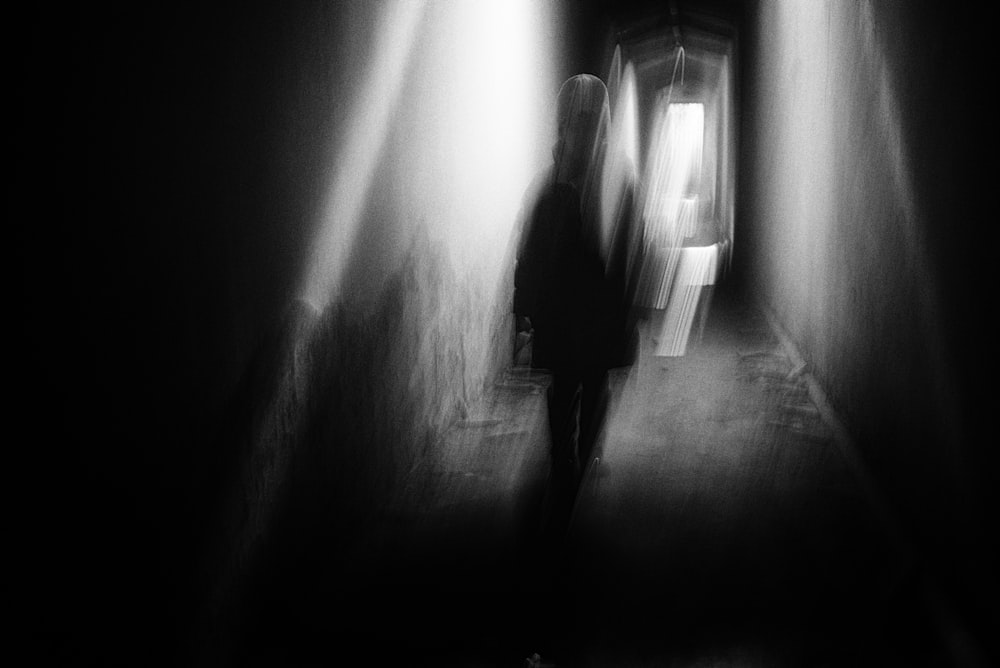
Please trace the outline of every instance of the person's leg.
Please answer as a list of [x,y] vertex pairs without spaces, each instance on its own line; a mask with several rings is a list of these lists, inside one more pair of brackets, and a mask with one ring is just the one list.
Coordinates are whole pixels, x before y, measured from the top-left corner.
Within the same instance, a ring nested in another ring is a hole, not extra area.
[[583,475],[592,458],[597,454],[594,448],[603,428],[609,402],[608,374],[606,370],[601,369],[591,371],[584,375],[582,381],[579,418],[580,432],[577,448],[577,455],[579,462],[579,475]]
[[553,373],[548,396],[549,420],[552,439],[552,452],[553,464],[563,468],[575,466],[577,458],[577,443],[580,436],[580,424],[581,378],[579,374],[567,372]]
[[567,527],[575,496],[579,465],[577,455],[577,443],[579,432],[578,419],[580,395],[579,391],[580,379],[576,373],[559,371],[554,372],[548,395],[549,418],[551,438],[551,464],[549,498],[549,516],[546,520],[553,536],[561,535]]
[[572,584],[569,571],[566,538],[576,493],[576,448],[579,389],[579,375],[554,369],[547,396],[551,440],[550,469],[541,519],[541,542],[534,556],[536,566],[545,584],[538,589],[544,597],[534,603],[545,608],[543,614],[535,619],[533,649],[540,653],[543,662],[564,665],[567,651],[573,631],[572,622]]

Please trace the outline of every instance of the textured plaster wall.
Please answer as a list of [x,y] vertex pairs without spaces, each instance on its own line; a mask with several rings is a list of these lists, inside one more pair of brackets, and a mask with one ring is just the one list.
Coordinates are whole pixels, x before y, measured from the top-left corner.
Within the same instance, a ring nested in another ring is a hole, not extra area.
[[[310,226],[297,287],[284,306],[284,316],[249,361],[267,370],[249,375],[235,404],[241,417],[224,436],[235,438],[238,463],[226,482],[208,576],[213,587],[206,613],[214,624],[238,620],[248,596],[291,596],[289,581],[320,577],[334,565],[309,561],[320,553],[332,557],[392,493],[418,459],[436,457],[437,439],[488,387],[510,361],[513,252],[524,191],[549,158],[553,127],[550,109],[561,75],[549,40],[560,33],[555,12],[529,3],[427,3],[417,22],[393,95],[365,96],[383,51],[346,50],[333,39],[327,45],[313,33],[355,34],[359,31],[374,35],[384,28],[381,6],[353,5],[335,17],[320,15],[297,26],[307,38],[287,56],[300,76],[287,93],[302,106],[291,124],[296,136],[328,137],[325,159],[299,173],[320,191],[307,215]],[[350,195],[359,197],[354,219],[329,199],[346,172],[369,170]],[[382,114],[386,121],[370,127],[361,148],[374,154],[355,155],[357,115]],[[359,98],[389,109],[358,107]],[[344,154],[362,157],[345,165]]]
[[[747,5],[742,93],[745,102],[741,178],[741,272],[798,345],[904,523],[931,560],[942,560],[951,579],[957,571],[984,573],[971,565],[985,558],[989,456],[975,430],[983,425],[977,378],[987,347],[977,323],[986,293],[981,251],[967,243],[979,235],[983,213],[978,141],[987,133],[974,70],[984,47],[974,16],[959,13],[944,15],[899,2],[790,2],[764,0]],[[970,575],[966,592],[977,586]]]
[[[53,440],[81,444],[79,468],[70,474],[81,501],[66,507],[79,531],[65,540],[96,547],[51,582],[72,584],[74,605],[45,613],[76,621],[79,636],[64,649],[70,657],[99,651],[133,661],[136,648],[160,646],[164,663],[187,652],[193,624],[214,635],[250,589],[316,544],[357,527],[383,501],[418,457],[433,457],[437,435],[485,390],[510,359],[511,253],[522,194],[547,159],[553,138],[551,107],[564,67],[558,45],[569,31],[556,5],[501,2],[358,3],[243,3],[202,8],[108,5],[59,17],[36,15],[28,58],[40,68],[27,99],[38,128],[62,128],[52,151],[30,150],[24,165],[60,184],[64,197],[30,228],[24,276],[34,298],[32,329],[42,333],[31,349],[44,351],[36,385],[57,398],[63,419]],[[381,110],[358,107],[384,53],[378,48],[383,12],[405,5],[423,5],[394,102],[376,94]],[[356,221],[329,217],[330,194],[345,168],[342,159],[357,117],[384,110],[379,140],[360,144],[373,165]],[[351,224],[336,283],[319,308],[302,299],[323,231]],[[93,600],[103,600],[101,614],[86,614]]]

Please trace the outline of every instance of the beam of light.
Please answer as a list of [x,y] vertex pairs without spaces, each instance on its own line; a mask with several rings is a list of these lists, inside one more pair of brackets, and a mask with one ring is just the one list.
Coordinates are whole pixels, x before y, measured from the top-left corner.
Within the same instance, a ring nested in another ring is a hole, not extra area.
[[424,160],[424,177],[418,197],[425,203],[429,219],[435,220],[440,242],[451,251],[451,258],[458,269],[493,275],[490,269],[503,260],[501,253],[482,254],[484,246],[495,250],[506,245],[526,187],[549,152],[549,143],[540,143],[541,129],[539,119],[549,116],[543,102],[552,96],[546,76],[549,45],[542,42],[545,10],[529,0],[482,0],[444,5],[431,28],[445,45],[441,73],[427,84],[433,86],[437,100],[434,136],[441,145],[427,151],[443,158],[438,162]]
[[642,217],[645,227],[645,257],[643,297],[644,305],[657,309],[666,308],[684,239],[693,236],[697,228],[700,193],[701,169],[704,132],[704,105],[700,103],[672,103],[664,106],[654,130],[651,154],[646,172],[646,195],[642,207]]
[[[401,118],[405,132],[394,135],[389,159],[396,163],[391,191],[396,211],[404,212],[394,226],[394,243],[424,236],[435,257],[416,257],[423,267],[437,261],[442,279],[413,287],[442,307],[422,317],[420,337],[461,340],[460,364],[464,374],[463,401],[472,397],[496,362],[498,319],[507,316],[512,287],[507,284],[521,209],[533,178],[550,164],[555,116],[551,103],[558,88],[552,48],[552,30],[559,27],[548,4],[526,0],[466,0],[428,4],[420,46]],[[432,367],[437,363],[429,352],[412,361],[412,368]]]
[[[505,253],[527,183],[549,154],[555,76],[548,44],[560,24],[551,18],[551,9],[532,0],[462,0],[428,3],[418,0],[396,0],[379,4],[377,31],[356,97],[350,101],[333,165],[299,295],[277,342],[261,357],[274,372],[261,380],[267,393],[254,416],[252,442],[241,470],[231,515],[245,522],[226,522],[235,533],[228,562],[213,599],[223,601],[268,532],[292,461],[287,439],[297,438],[312,411],[313,341],[330,333],[317,326],[324,311],[357,285],[345,271],[363,245],[374,246],[381,265],[364,276],[372,283],[399,266],[398,246],[409,246],[421,270],[402,291],[409,309],[391,324],[417,344],[395,347],[386,366],[396,374],[386,385],[406,391],[414,401],[387,418],[407,420],[407,406],[420,406],[421,431],[437,425],[431,411],[444,415],[452,398],[471,399],[487,378],[496,355],[497,310],[506,312]],[[383,207],[385,235],[372,241],[359,235],[369,206],[376,198]],[[432,450],[449,472],[471,466],[469,449],[444,446]],[[428,243],[410,244],[418,227]],[[451,265],[437,257],[442,246],[451,254]],[[484,424],[511,425],[490,415]],[[446,365],[460,368],[452,374],[439,371]]]
[[715,285],[719,269],[720,243],[703,246],[685,246],[685,241],[697,235],[702,224],[702,173],[705,131],[705,109],[702,103],[667,103],[663,107],[653,138],[653,146],[647,171],[647,193],[643,206],[646,252],[646,305],[657,311],[656,356],[680,356],[685,354],[690,334],[700,309],[704,315],[703,286]]
[[612,222],[617,219],[618,207],[624,187],[636,180],[638,165],[638,118],[637,95],[634,67],[629,61],[619,77],[613,67],[614,91],[610,96],[614,101],[608,134],[606,160],[602,181],[601,241],[603,255],[607,258],[611,242],[617,230],[612,229]]
[[345,145],[340,149],[329,194],[322,211],[318,236],[314,243],[311,263],[307,271],[303,297],[314,309],[321,311],[337,296],[342,277],[388,130],[390,118],[396,107],[409,55],[413,45],[425,4],[422,0],[386,3],[379,18],[379,29],[372,53],[378,55],[368,71],[360,94],[351,110]]
[[678,252],[677,271],[671,286],[671,292],[661,321],[655,355],[660,356],[681,356],[685,354],[690,334],[695,324],[695,318],[701,306],[703,315],[706,307],[702,299],[705,286],[714,285],[718,274],[719,260],[718,243],[709,246],[680,248]]

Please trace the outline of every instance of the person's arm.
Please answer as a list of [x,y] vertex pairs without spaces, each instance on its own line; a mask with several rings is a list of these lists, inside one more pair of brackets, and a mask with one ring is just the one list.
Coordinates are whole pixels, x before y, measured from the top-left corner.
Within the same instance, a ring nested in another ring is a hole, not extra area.
[[531,317],[535,316],[540,278],[540,244],[539,213],[540,201],[534,192],[529,192],[530,199],[523,209],[525,213],[522,217],[521,229],[514,273],[513,313],[516,317],[517,332],[531,330]]

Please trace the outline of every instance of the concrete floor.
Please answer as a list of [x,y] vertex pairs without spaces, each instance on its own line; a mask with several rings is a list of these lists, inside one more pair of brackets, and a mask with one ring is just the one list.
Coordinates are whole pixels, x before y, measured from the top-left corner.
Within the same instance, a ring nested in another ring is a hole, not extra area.
[[942,656],[922,609],[911,559],[888,538],[791,362],[761,313],[745,300],[724,290],[716,292],[703,335],[690,343],[685,357],[654,357],[648,330],[637,365],[613,377],[613,401],[597,463],[586,474],[565,545],[551,547],[537,533],[547,471],[546,375],[522,369],[513,369],[491,395],[450,431],[433,458],[424,459],[359,540],[346,544],[331,539],[317,547],[312,564],[272,589],[244,640],[241,664],[519,666],[534,652],[558,666],[842,666],[941,665]]

